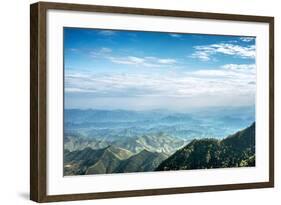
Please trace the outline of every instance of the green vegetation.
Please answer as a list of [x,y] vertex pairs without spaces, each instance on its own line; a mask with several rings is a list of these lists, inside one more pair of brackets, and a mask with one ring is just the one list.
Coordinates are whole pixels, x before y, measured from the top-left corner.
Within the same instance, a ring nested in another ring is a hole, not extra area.
[[117,173],[139,172],[143,172],[150,171],[154,170],[161,162],[167,158],[167,156],[161,153],[154,152],[150,152],[146,150],[144,150],[126,160],[122,161],[115,171]]
[[[127,138],[123,141],[114,142],[114,145],[108,145],[105,141],[87,138],[81,138],[67,137],[66,140],[64,154],[64,175],[81,175],[98,174],[121,173],[157,171],[180,170],[203,169],[218,168],[241,167],[248,167],[255,166],[255,122],[247,128],[225,138],[220,140],[214,138],[194,139],[186,145],[182,146],[182,141],[162,133],[155,135],[145,135],[135,138]],[[176,147],[180,147],[175,152],[171,153]]]
[[116,147],[112,146],[108,146],[108,147],[96,150],[90,148],[86,148],[82,150],[78,150],[71,152],[65,150],[64,157],[64,175],[83,175],[96,174],[117,173],[140,172],[153,171],[161,162],[167,158],[165,154],[143,150],[137,154],[133,155],[129,151]]
[[212,139],[208,139],[194,140],[184,147],[176,152],[171,156],[160,164],[156,169],[156,171],[175,170],[202,169],[216,168],[237,167],[242,167],[255,166],[255,122],[251,126],[228,137],[222,140]]

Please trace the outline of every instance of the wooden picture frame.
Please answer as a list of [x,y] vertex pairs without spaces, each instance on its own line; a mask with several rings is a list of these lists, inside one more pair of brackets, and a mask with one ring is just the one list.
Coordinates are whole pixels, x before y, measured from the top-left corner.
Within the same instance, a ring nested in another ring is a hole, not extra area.
[[[216,191],[261,188],[274,187],[274,17],[227,14],[165,10],[134,8],[117,7],[90,5],[56,3],[40,2],[31,5],[30,10],[30,199],[37,202],[52,202],[57,201],[80,200],[125,197],[187,193]],[[245,183],[229,184],[180,187],[151,189],[120,191],[114,191],[94,193],[81,193],[52,195],[48,195],[47,190],[47,131],[47,94],[47,77],[48,73],[47,66],[47,10],[73,11],[88,12],[137,15],[145,16],[170,17],[199,19],[220,20],[227,21],[264,23],[269,25],[269,66],[268,64],[269,72],[269,131],[268,135],[269,139],[269,164],[268,169],[269,177],[268,181]]]

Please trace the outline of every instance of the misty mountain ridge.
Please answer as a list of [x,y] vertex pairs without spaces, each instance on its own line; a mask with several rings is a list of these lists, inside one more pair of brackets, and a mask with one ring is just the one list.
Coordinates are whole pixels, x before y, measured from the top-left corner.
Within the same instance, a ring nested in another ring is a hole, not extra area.
[[116,146],[123,149],[127,150],[133,153],[137,153],[145,149],[152,152],[161,152],[169,155],[175,151],[180,147],[184,146],[188,141],[178,138],[173,137],[163,133],[158,133],[155,135],[142,135],[135,137],[119,137],[114,140],[100,139],[86,137],[70,136],[66,136],[64,143],[64,148],[70,151],[81,150],[85,148],[89,147],[93,149],[99,149],[107,147],[110,145]]
[[255,110],[248,107],[236,107],[234,108],[218,108],[198,110],[194,110],[193,112],[183,113],[159,110],[155,111],[139,111],[117,110],[96,110],[90,109],[86,110],[72,109],[66,109],[64,113],[64,122],[65,134],[83,135],[84,136],[89,137],[113,139],[116,137],[131,137],[143,135],[154,135],[160,132],[162,132],[175,137],[186,139],[213,137],[221,138],[247,126],[252,122],[255,121]]
[[[255,155],[253,147],[249,146],[247,139],[252,139],[253,133],[245,131],[244,128],[249,126],[254,121],[255,115],[254,110],[244,108],[218,108],[210,110],[195,110],[189,113],[160,110],[154,111],[103,110],[81,110],[77,109],[65,110],[64,117],[64,175],[110,174],[113,173],[144,172],[158,170],[192,169],[241,166],[249,166],[254,164],[255,159]],[[242,130],[241,133],[246,133],[237,136],[237,130]]]
[[[83,148],[72,151],[65,149],[64,154],[64,175],[77,175],[100,174],[120,173],[141,172],[158,171],[181,170],[204,169],[217,168],[244,167],[255,166],[255,122],[252,125],[221,140],[208,138],[202,139],[194,139],[186,145],[180,148],[170,155],[161,151],[148,151],[143,145],[141,150],[134,152],[127,149],[129,148],[121,148],[116,145],[111,145],[101,148],[94,149],[90,147]],[[155,144],[147,142],[152,148]],[[150,150],[157,150],[158,144],[155,148]]]

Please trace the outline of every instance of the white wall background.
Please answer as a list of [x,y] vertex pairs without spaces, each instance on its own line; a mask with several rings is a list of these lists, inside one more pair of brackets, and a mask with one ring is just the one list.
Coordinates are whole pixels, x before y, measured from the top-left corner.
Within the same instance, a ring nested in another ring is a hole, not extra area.
[[[18,0],[1,1],[0,14],[0,21],[1,25],[0,36],[0,132],[1,139],[0,148],[0,204],[30,204],[34,203],[28,200],[29,196],[29,4],[36,1]],[[69,2],[108,5],[138,7],[198,11],[229,13],[257,15],[266,15],[275,16],[275,121],[275,143],[276,185],[274,189],[245,190],[189,194],[132,198],[110,199],[93,201],[65,202],[65,204],[90,204],[94,203],[98,205],[121,204],[167,204],[203,204],[205,203],[218,205],[223,204],[270,204],[280,200],[281,190],[281,164],[279,158],[281,154],[279,147],[281,141],[279,137],[281,133],[280,122],[281,112],[280,108],[281,94],[279,90],[281,86],[281,74],[279,69],[281,61],[280,55],[281,15],[279,1],[275,0],[192,0],[141,0],[75,0],[70,1],[60,0],[62,2]]]

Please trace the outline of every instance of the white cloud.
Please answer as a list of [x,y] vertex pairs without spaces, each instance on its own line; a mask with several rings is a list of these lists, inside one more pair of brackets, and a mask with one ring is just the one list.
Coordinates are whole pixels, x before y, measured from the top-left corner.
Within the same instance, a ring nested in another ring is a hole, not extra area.
[[248,58],[252,59],[255,58],[255,45],[248,46],[244,46],[236,45],[228,43],[221,43],[219,44],[215,44],[200,46],[196,46],[194,47],[195,51],[190,57],[195,58],[197,58],[202,61],[206,61],[211,60],[212,56],[216,54],[222,54],[234,56],[242,58]]
[[171,33],[169,34],[171,37],[178,38],[182,37],[182,35],[174,33]]
[[100,52],[107,53],[109,53],[113,51],[111,49],[106,47],[102,47],[100,50]]
[[69,50],[73,52],[76,52],[80,50],[76,48],[75,48],[70,48]]
[[247,87],[248,90],[247,84],[252,81],[253,82],[257,81],[256,80],[256,68],[254,64],[227,64],[222,66],[220,67],[222,68],[218,69],[200,70],[193,72],[193,76],[195,76],[201,78],[209,79],[214,79],[218,81],[222,81],[224,80],[233,82],[235,86],[233,87],[243,85]]
[[92,50],[89,54],[91,57],[95,58],[99,58],[111,61],[113,63],[118,64],[131,65],[149,67],[165,67],[173,65],[175,65],[178,63],[176,59],[168,58],[162,58],[151,56],[143,56],[145,57],[134,56],[128,55],[130,56],[118,56],[114,54],[111,48],[106,47],[102,47],[102,48]]
[[158,59],[158,62],[162,64],[175,64],[176,62],[176,60],[174,59],[169,58],[165,59]]
[[209,61],[211,59],[210,56],[211,55],[210,52],[202,51],[197,50],[197,51],[190,56],[193,58],[197,58],[202,61]]
[[[101,98],[131,98],[143,98],[147,103],[152,99],[161,99],[156,102],[165,101],[169,101],[173,105],[173,99],[179,103],[184,102],[188,105],[192,105],[196,106],[200,101],[200,105],[204,106],[212,104],[217,105],[241,105],[254,103],[256,75],[255,74],[255,65],[251,64],[227,64],[220,68],[208,70],[200,70],[185,72],[167,71],[159,73],[154,72],[145,74],[143,73],[130,74],[120,73],[85,73],[67,72],[65,78],[65,91],[68,93],[87,93],[96,99]],[[142,62],[138,59],[132,58],[131,61]]]
[[104,58],[106,56],[110,55],[110,54],[112,51],[112,49],[105,47],[101,47],[103,48],[93,50],[90,52],[90,56],[94,58]]
[[113,57],[111,56],[107,58],[112,61],[111,62],[118,64],[136,65],[141,64],[145,61],[144,60],[143,58],[133,57],[135,56],[121,57]]
[[256,38],[252,37],[241,37],[240,40],[244,42],[250,42],[254,40]]
[[112,62],[118,64],[122,64],[139,66],[150,67],[165,67],[170,65],[174,65],[178,62],[174,59],[168,58],[160,58],[148,56],[144,57],[129,56],[121,57],[111,56],[106,57]]
[[228,70],[239,72],[255,72],[255,68],[256,68],[255,64],[225,64],[227,65],[223,65],[222,68]]
[[99,32],[100,35],[107,36],[112,36],[116,34],[116,31],[110,30],[103,30]]

